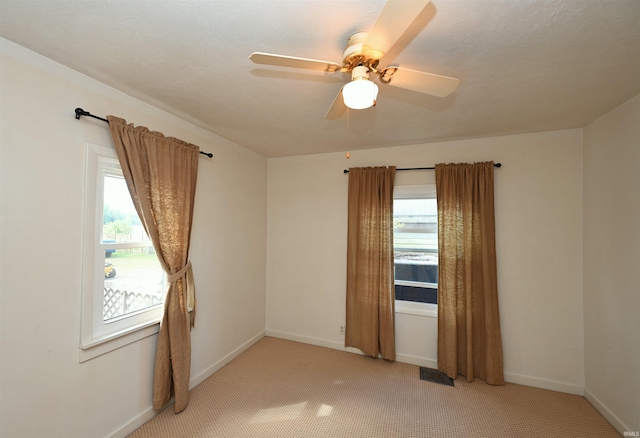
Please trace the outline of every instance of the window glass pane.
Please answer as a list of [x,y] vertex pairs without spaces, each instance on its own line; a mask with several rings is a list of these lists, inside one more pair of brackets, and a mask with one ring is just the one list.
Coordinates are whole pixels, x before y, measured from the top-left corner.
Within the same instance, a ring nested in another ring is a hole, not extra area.
[[103,243],[138,242],[149,241],[135,208],[123,177],[112,175],[104,175],[104,194],[102,239]]
[[427,303],[433,304],[437,304],[437,289],[433,288],[414,287],[410,286],[402,285],[396,285],[395,288],[396,300],[409,301]]
[[123,177],[118,175],[106,174],[103,179],[104,183],[104,194],[102,240],[105,250],[103,310],[103,321],[108,322],[133,313],[162,304],[165,276],[152,246],[129,247],[123,248],[116,244],[149,242],[149,239],[139,219]]
[[394,200],[394,259],[396,288],[396,299],[400,300],[433,303],[437,303],[438,263],[437,205],[435,198],[403,198]]
[[[413,267],[401,267],[403,280],[422,281],[428,281],[423,278],[430,278],[434,280],[429,282],[437,283],[438,240],[437,229],[437,205],[435,199],[395,199],[394,204],[394,256],[396,264],[407,265],[413,265]],[[415,278],[407,278],[406,275],[415,275]],[[432,276],[435,265],[436,278]]]
[[107,322],[116,318],[161,304],[165,285],[165,276],[152,246],[135,248],[119,249],[105,260],[104,283],[103,316],[103,321]]
[[397,259],[394,261],[395,267],[395,279],[398,280],[431,283],[437,284],[438,280],[438,271],[437,260],[433,262],[416,261]]

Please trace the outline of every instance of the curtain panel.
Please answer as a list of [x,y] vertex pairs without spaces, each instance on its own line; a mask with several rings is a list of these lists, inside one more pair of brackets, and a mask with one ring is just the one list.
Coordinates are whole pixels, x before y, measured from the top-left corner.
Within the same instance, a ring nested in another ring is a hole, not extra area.
[[438,216],[439,267],[438,272],[438,369],[455,379],[459,373],[471,381],[477,376],[492,385],[504,385],[502,345],[498,301],[495,236],[494,201],[494,162],[470,164],[439,164],[435,167]]
[[395,301],[393,259],[393,189],[395,174],[395,167],[349,168],[348,209],[348,235],[345,346],[358,348],[368,355],[376,357],[380,354],[384,359],[395,360],[394,305]]
[[135,127],[119,117],[107,116],[120,165],[135,207],[143,225],[151,240],[161,265],[166,273],[169,282],[158,338],[155,362],[153,403],[154,409],[159,410],[175,395],[175,413],[181,412],[188,404],[191,358],[190,332],[195,320],[195,289],[191,264],[188,260],[199,155],[199,147],[152,131],[144,127]]

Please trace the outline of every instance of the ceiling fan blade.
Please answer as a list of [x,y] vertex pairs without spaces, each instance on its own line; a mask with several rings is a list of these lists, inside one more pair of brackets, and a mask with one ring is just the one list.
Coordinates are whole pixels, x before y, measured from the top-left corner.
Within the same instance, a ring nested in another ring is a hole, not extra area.
[[439,97],[445,97],[455,91],[460,83],[459,79],[408,69],[398,68],[391,77],[389,85]]
[[258,52],[254,52],[249,57],[254,63],[286,67],[301,68],[329,72],[334,72],[340,69],[341,65],[332,62],[326,61],[303,58],[280,55]]
[[340,118],[344,113],[346,107],[344,103],[342,92],[343,87],[341,87],[332,104],[325,116],[325,118],[330,120]]
[[402,35],[416,18],[424,9],[429,4],[430,0],[388,0],[376,20],[369,32],[364,44],[368,51],[369,56],[378,59],[383,57]]

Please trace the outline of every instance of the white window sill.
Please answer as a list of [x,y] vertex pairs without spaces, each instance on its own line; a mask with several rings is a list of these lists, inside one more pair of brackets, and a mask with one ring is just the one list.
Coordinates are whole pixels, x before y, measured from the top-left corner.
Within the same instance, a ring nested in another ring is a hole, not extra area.
[[395,300],[395,313],[434,318],[437,318],[438,312],[437,305],[435,304],[412,302],[401,300]]
[[159,321],[151,321],[141,326],[133,328],[124,332],[110,335],[106,337],[88,342],[81,342],[79,350],[79,363],[84,362],[122,347],[150,336],[157,334],[159,330]]

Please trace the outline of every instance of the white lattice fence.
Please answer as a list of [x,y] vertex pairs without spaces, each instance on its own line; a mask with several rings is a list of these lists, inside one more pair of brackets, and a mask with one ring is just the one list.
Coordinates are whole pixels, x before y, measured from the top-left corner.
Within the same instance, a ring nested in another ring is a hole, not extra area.
[[160,303],[160,298],[155,295],[116,290],[109,288],[104,288],[103,320],[107,320],[146,308]]

